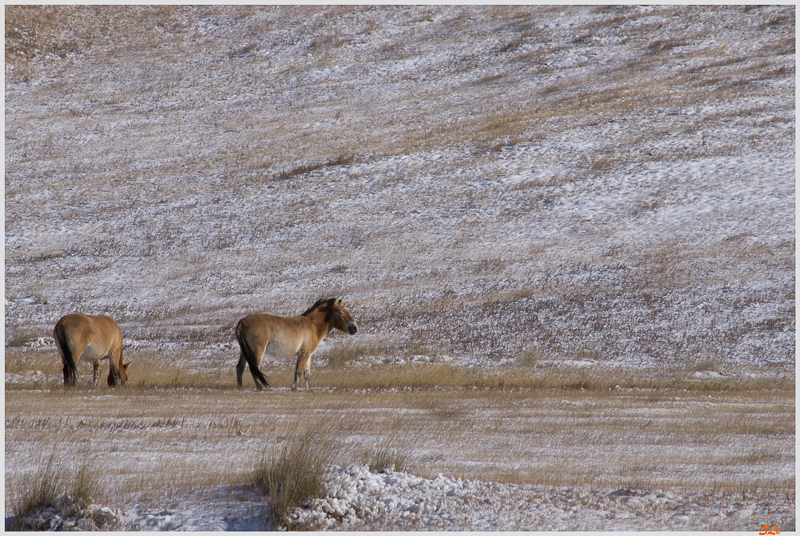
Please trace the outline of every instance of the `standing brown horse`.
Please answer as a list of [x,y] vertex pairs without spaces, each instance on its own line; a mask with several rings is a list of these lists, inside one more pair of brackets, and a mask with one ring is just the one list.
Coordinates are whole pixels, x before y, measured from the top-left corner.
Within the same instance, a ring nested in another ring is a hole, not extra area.
[[351,334],[357,333],[357,326],[352,317],[342,305],[342,297],[319,300],[300,316],[290,317],[282,317],[264,314],[255,314],[244,317],[237,324],[235,334],[241,350],[239,361],[236,368],[237,376],[237,387],[242,388],[242,376],[247,363],[258,390],[269,386],[267,379],[259,369],[264,353],[279,359],[297,356],[294,380],[290,388],[295,391],[302,371],[306,389],[309,390],[310,368],[310,357],[327,334],[334,328]]
[[109,386],[124,385],[127,380],[126,370],[128,365],[123,365],[123,342],[120,329],[113,319],[104,315],[93,316],[81,314],[68,314],[60,319],[55,326],[53,335],[63,363],[63,373],[65,386],[75,386],[77,379],[76,361],[93,362],[93,386],[97,386],[97,378],[102,359],[109,359],[110,367],[107,382]]

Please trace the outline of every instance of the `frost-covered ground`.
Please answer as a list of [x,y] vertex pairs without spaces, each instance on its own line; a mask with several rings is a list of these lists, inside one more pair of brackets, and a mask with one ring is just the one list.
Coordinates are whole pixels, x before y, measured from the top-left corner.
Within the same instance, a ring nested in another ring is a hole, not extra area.
[[[288,522],[304,528],[331,530],[474,530],[481,531],[514,530],[536,531],[567,530],[662,530],[741,530],[745,527],[761,528],[764,519],[788,530],[793,529],[795,521],[794,500],[757,501],[711,493],[676,493],[658,490],[642,491],[625,488],[609,491],[590,488],[552,487],[484,482],[450,478],[440,475],[430,480],[399,472],[370,472],[366,466],[351,465],[345,468],[333,466],[329,472],[329,486],[324,498],[316,499],[306,507],[295,510]],[[141,509],[119,517],[120,526],[132,530],[270,530],[265,510],[259,501],[221,502],[217,508],[209,508],[210,502],[206,496],[202,501],[188,502],[189,509],[166,509],[154,512]]]
[[[51,451],[67,464],[92,463],[99,482],[98,504],[117,512],[110,525],[131,529],[198,530],[265,528],[270,505],[249,486],[260,455],[282,448],[289,436],[318,418],[327,421],[330,432],[315,435],[323,445],[335,445],[336,464],[328,474],[326,495],[293,514],[291,521],[298,528],[357,529],[513,529],[721,529],[747,531],[770,523],[788,531],[795,526],[794,396],[788,392],[693,392],[689,390],[624,389],[602,392],[576,389],[500,390],[445,389],[341,391],[318,388],[313,393],[291,392],[287,386],[263,392],[228,389],[132,388],[112,392],[82,388],[66,393],[52,380],[37,390],[13,387],[6,392],[6,501],[20,491],[20,476],[40,473]],[[370,453],[386,448],[399,449],[407,473],[370,473],[361,465],[351,465]],[[87,526],[92,515],[54,510],[32,517],[37,526]]]
[[[330,468],[331,487],[325,497],[293,512],[290,522],[305,529],[328,530],[479,530],[483,531],[512,530],[542,531],[557,530],[740,530],[744,527],[756,527],[760,531],[765,518],[785,531],[795,528],[794,501],[758,501],[725,497],[712,493],[677,494],[672,492],[620,489],[609,492],[568,487],[548,488],[537,486],[464,481],[441,476],[425,479],[402,473],[372,473],[367,468],[355,466]],[[179,507],[150,510],[136,505],[125,512],[94,505],[76,518],[54,508],[37,513],[38,529],[75,530],[120,529],[130,531],[253,531],[274,529],[268,521],[268,509],[262,501],[252,498],[233,501],[206,493],[202,495],[194,493],[187,495]]]
[[[784,532],[795,529],[795,501],[786,499],[757,500],[711,492],[683,494],[659,490],[642,491],[625,488],[609,491],[588,487],[548,487],[454,479],[441,475],[428,479],[401,472],[371,472],[367,466],[352,465],[345,468],[332,466],[328,472],[329,483],[325,496],[292,511],[287,526],[309,530],[458,530],[493,531],[504,530],[545,531],[620,530],[657,531],[760,530],[766,520]],[[79,515],[51,509],[38,514],[39,529],[75,530],[120,529],[131,531],[246,531],[275,529],[268,520],[268,508],[261,499],[244,490],[220,489],[186,495],[180,505],[154,510],[137,505],[116,511],[94,505]]]
[[[238,318],[253,311],[297,315],[321,296],[344,295],[360,326],[359,340],[379,348],[375,363],[424,356],[466,366],[584,363],[599,367],[696,366],[723,374],[733,365],[759,374],[795,375],[795,7],[772,7],[294,7],[174,7],[6,9],[5,115],[5,339],[8,346],[37,344],[68,311],[113,315],[133,348],[144,348],[188,366],[231,371],[238,356],[231,333]],[[591,516],[562,525],[549,516],[543,527],[594,527]]]
[[15,28],[6,68],[6,339],[17,333],[47,334],[59,316],[69,311],[104,312],[116,317],[127,337],[158,343],[179,342],[201,350],[210,343],[229,342],[237,318],[256,310],[296,315],[321,295],[346,294],[366,339],[379,338],[391,353],[423,339],[466,363],[496,363],[529,348],[560,360],[580,355],[630,365],[703,360],[752,363],[794,363],[794,7],[761,8],[478,8],[444,7],[261,9],[70,10],[49,49],[28,44],[47,37],[44,15],[33,29]]

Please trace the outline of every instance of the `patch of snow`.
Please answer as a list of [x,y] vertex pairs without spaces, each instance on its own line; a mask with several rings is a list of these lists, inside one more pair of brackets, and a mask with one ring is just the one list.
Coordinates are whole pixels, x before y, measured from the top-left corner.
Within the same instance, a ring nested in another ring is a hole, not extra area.
[[86,506],[68,496],[57,497],[54,505],[36,509],[28,515],[21,519],[13,518],[6,518],[6,530],[61,531],[109,531],[121,528],[121,519],[119,513],[109,508],[94,504]]
[[[555,487],[498,483],[447,477],[440,474],[433,478],[424,478],[391,470],[373,472],[366,466],[354,464],[346,467],[330,466],[327,471],[325,495],[290,513],[286,526],[309,530],[447,530],[470,531],[513,530],[535,531],[634,530],[749,530],[767,518],[783,527],[794,527],[794,504],[791,500],[764,502],[742,496],[737,498],[716,493],[684,493],[672,491],[630,489],[604,490],[591,487]],[[253,498],[248,501],[207,507],[201,511],[200,505],[188,499],[186,510],[172,509],[152,512],[136,507],[134,512],[123,516],[126,529],[138,530],[244,530],[248,527],[265,530],[268,511],[263,503]],[[237,509],[241,518],[234,524]]]

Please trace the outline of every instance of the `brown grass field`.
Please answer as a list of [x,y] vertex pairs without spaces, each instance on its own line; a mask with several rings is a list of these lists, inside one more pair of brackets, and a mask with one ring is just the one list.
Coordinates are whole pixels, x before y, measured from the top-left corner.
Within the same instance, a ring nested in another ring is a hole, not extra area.
[[424,476],[447,475],[492,481],[554,485],[588,485],[611,488],[707,490],[735,494],[795,493],[794,475],[781,472],[794,458],[795,409],[793,381],[749,380],[730,371],[709,375],[693,370],[638,371],[636,378],[626,372],[506,367],[491,373],[433,364],[378,367],[347,365],[330,370],[320,369],[312,378],[313,392],[289,392],[290,367],[266,371],[274,388],[260,394],[251,387],[236,391],[233,370],[194,375],[159,365],[164,359],[133,361],[130,384],[121,389],[89,388],[90,367],[84,365],[79,387],[65,392],[52,350],[16,350],[7,354],[7,371],[23,362],[42,374],[6,388],[6,442],[7,486],[13,489],[21,473],[14,468],[33,466],[53,451],[76,462],[88,456],[99,469],[101,496],[113,502],[132,499],[157,503],[168,496],[203,487],[249,483],[260,459],[294,433],[313,426],[322,431],[317,441],[335,444],[334,464],[365,463],[382,448],[405,454],[407,469]]

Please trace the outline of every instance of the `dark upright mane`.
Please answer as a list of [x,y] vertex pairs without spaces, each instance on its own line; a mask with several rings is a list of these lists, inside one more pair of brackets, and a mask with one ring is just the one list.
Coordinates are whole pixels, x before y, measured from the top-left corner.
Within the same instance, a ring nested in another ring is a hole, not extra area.
[[321,311],[329,308],[336,299],[337,298],[323,298],[314,303],[308,310],[304,312],[301,316],[308,316],[313,313],[317,311]]

